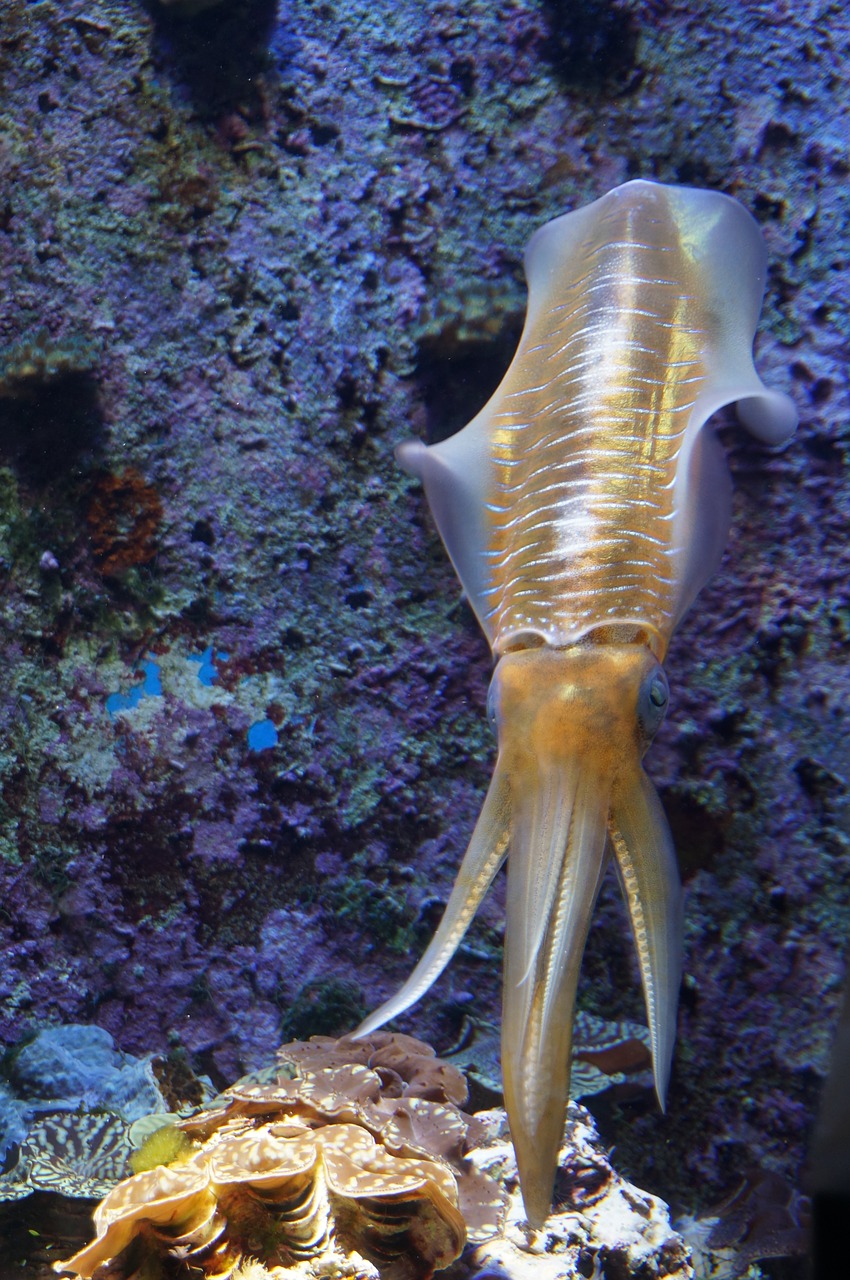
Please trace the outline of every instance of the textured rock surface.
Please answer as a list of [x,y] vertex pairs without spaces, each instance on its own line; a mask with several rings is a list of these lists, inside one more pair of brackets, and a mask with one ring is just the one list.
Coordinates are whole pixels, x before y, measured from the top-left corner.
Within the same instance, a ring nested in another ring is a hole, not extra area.
[[498,1110],[480,1114],[475,1118],[488,1126],[488,1138],[471,1156],[477,1168],[502,1181],[513,1193],[502,1233],[466,1253],[462,1261],[447,1273],[454,1279],[483,1267],[484,1274],[518,1280],[525,1276],[545,1280],[568,1280],[586,1275],[637,1276],[650,1280],[673,1277],[689,1280],[693,1277],[691,1250],[671,1226],[667,1206],[656,1197],[639,1190],[617,1174],[601,1144],[591,1116],[583,1107],[571,1103],[556,1181],[556,1208],[543,1229],[535,1233],[527,1225],[517,1187],[517,1174],[505,1114]]
[[[778,457],[725,430],[736,486],[734,533],[722,568],[681,630],[668,661],[673,708],[648,761],[671,818],[687,887],[687,974],[668,1114],[659,1117],[647,1090],[596,1109],[629,1177],[694,1212],[732,1190],[745,1166],[797,1181],[835,1019],[850,906],[846,794],[848,689],[847,408],[848,18],[827,0],[749,5],[537,0],[434,4],[236,0],[187,17],[145,0],[6,0],[0,37],[0,524],[3,689],[0,693],[0,1035],[11,1047],[46,1023],[94,1021],[126,1052],[181,1051],[223,1083],[268,1057],[280,1038],[344,1029],[399,982],[439,914],[490,774],[486,651],[413,484],[395,471],[391,447],[413,432],[432,438],[471,417],[507,365],[523,310],[521,251],[535,226],[637,174],[734,192],[761,220],[772,258],[758,367],[798,399],[803,419],[796,441]],[[498,889],[452,968],[407,1025],[446,1048],[470,1009],[492,1022],[498,1006],[501,914]],[[609,1019],[642,1017],[628,930],[614,884],[605,890],[585,961],[583,1004]]]

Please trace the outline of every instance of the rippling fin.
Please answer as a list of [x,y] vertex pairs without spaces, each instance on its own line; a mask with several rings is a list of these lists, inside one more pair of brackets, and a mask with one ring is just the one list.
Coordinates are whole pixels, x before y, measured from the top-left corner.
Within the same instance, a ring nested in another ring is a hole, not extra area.
[[719,566],[728,537],[732,500],[732,483],[723,447],[714,431],[699,431],[687,462],[688,473],[687,488],[689,499],[679,518],[679,545],[683,548],[678,557],[677,572],[678,584],[672,626],[677,626],[702,588]]
[[488,639],[493,642],[486,620],[486,507],[489,485],[489,468],[486,454],[480,454],[481,438],[464,430],[437,446],[427,447],[418,440],[407,441],[396,448],[396,458],[400,466],[423,483],[434,520],[466,594]]

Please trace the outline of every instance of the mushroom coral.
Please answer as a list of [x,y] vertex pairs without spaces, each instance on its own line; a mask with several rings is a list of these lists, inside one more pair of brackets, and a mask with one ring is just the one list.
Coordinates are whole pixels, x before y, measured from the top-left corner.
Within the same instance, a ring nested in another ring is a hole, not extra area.
[[271,1079],[245,1080],[227,1090],[211,1106],[176,1126],[190,1141],[185,1155],[170,1165],[153,1168],[124,1180],[106,1196],[95,1212],[96,1240],[54,1269],[84,1277],[183,1276],[232,1277],[248,1259],[276,1268],[301,1266],[317,1275],[331,1264],[350,1266],[368,1260],[384,1280],[416,1280],[450,1264],[460,1253],[468,1236],[479,1240],[497,1231],[504,1206],[504,1194],[493,1180],[470,1167],[465,1155],[480,1137],[478,1123],[457,1107],[467,1097],[464,1078],[423,1044],[405,1036],[378,1033],[366,1041],[316,1039],[283,1047]]

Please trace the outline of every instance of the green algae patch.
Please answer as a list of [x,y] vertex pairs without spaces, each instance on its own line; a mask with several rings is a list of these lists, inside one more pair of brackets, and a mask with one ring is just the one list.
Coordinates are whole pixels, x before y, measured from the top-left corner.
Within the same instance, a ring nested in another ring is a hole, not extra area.
[[129,1162],[133,1174],[139,1174],[161,1166],[169,1166],[186,1157],[194,1147],[188,1136],[174,1125],[166,1124],[149,1135],[139,1150],[130,1155]]
[[288,1008],[282,1020],[280,1033],[282,1041],[305,1039],[315,1035],[335,1035],[350,1031],[364,1019],[366,1012],[362,990],[357,984],[343,979],[330,978],[310,981],[302,987]]

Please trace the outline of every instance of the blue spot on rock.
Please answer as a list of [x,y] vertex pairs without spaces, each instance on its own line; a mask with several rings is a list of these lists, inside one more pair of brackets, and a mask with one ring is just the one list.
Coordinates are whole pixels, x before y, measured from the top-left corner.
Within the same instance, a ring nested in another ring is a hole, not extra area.
[[141,664],[144,675],[144,681],[142,687],[144,695],[151,696],[162,696],[163,693],[158,665],[151,661],[145,661]]
[[226,661],[229,655],[221,650],[215,650],[214,646],[210,646],[202,652],[204,653],[192,655],[191,660],[200,663],[198,678],[202,684],[209,687],[217,683],[217,673],[215,662],[220,661]]
[[116,692],[109,695],[106,700],[106,709],[112,717],[119,712],[134,709],[145,696],[162,696],[162,687],[158,665],[152,661],[147,660],[142,662],[137,670],[141,670],[144,677],[142,682],[137,684],[127,693]]
[[248,744],[250,750],[258,752],[276,746],[278,737],[277,730],[273,722],[267,718],[251,725],[248,730]]
[[116,693],[110,694],[106,700],[106,707],[109,714],[113,716],[119,712],[131,709],[138,705],[143,695],[142,685],[137,685],[128,694]]

